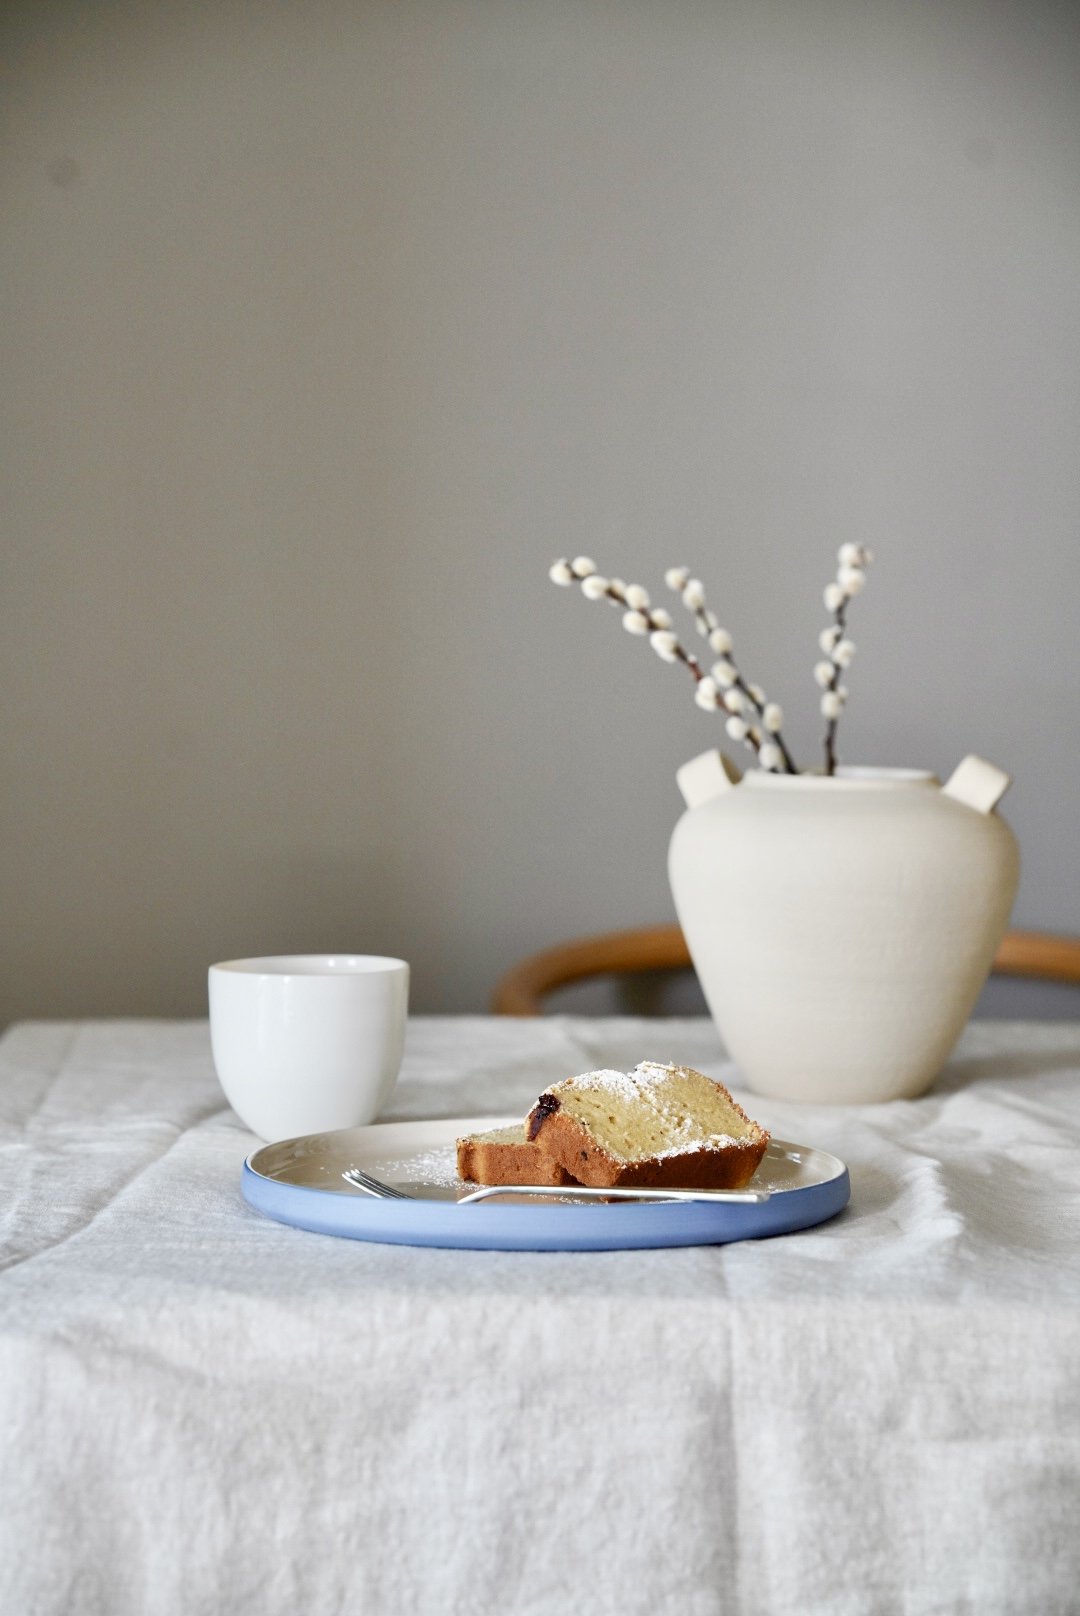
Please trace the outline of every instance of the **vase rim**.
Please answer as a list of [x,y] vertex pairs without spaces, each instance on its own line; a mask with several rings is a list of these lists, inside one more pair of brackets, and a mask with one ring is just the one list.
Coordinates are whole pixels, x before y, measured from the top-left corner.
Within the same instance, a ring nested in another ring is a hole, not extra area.
[[833,776],[826,776],[819,770],[795,774],[776,773],[759,769],[748,770],[741,783],[758,788],[807,789],[875,789],[922,786],[941,786],[938,777],[931,771],[909,768],[848,765],[839,767]]

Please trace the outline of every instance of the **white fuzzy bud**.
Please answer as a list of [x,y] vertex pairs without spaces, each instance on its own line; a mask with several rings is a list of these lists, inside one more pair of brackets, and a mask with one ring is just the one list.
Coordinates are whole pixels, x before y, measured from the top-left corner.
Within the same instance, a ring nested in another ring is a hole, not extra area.
[[621,600],[625,599],[627,586],[624,580],[617,578],[613,578],[610,582],[609,588],[611,593],[618,597]]
[[851,597],[861,592],[865,585],[866,579],[865,574],[860,567],[842,567],[838,573],[837,582],[844,595]]
[[672,619],[670,614],[663,608],[654,608],[651,613],[652,625],[657,628],[664,629],[672,628]]
[[722,659],[714,664],[711,671],[714,678],[720,686],[727,688],[733,685],[738,675],[735,666],[729,661]]
[[758,760],[762,767],[772,771],[779,770],[783,764],[783,755],[779,747],[774,742],[766,742],[759,747]]
[[651,633],[649,637],[651,646],[661,659],[670,662],[676,661],[678,657],[678,640],[675,634],[666,630],[659,630]]
[[837,624],[823,630],[819,637],[819,646],[822,651],[830,656],[841,637],[842,631]]
[[826,586],[824,592],[824,603],[827,610],[836,611],[841,606],[845,597],[844,592],[839,583],[833,582]]
[[828,691],[821,697],[821,711],[824,717],[829,720],[835,720],[839,718],[842,711],[843,703],[838,691]]
[[814,677],[819,686],[825,688],[831,684],[834,672],[832,663],[823,661],[815,665],[814,672]]
[[687,583],[682,592],[682,601],[684,606],[691,610],[696,611],[704,607],[705,601],[704,586],[700,580],[691,578]]
[[576,578],[582,579],[597,571],[595,564],[589,557],[579,556],[571,562],[571,570]]
[[838,561],[841,566],[857,566],[861,564],[861,547],[854,543],[844,543],[838,551]]
[[574,580],[574,575],[568,560],[562,559],[555,562],[549,570],[549,578],[552,582],[561,586],[569,586]]
[[647,590],[642,585],[634,584],[628,586],[625,591],[625,598],[629,607],[636,610],[647,610],[650,604],[650,598]]
[[751,696],[758,707],[762,707],[766,701],[766,693],[760,685],[754,684],[750,684],[748,688]]
[[835,647],[832,653],[833,662],[844,669],[849,666],[855,654],[856,648],[854,642],[848,639],[843,639]]
[[783,720],[783,714],[781,706],[776,703],[770,703],[765,706],[762,718],[764,728],[769,732],[775,734],[782,728]]
[[665,574],[665,585],[674,591],[681,592],[685,587],[689,579],[690,574],[688,566],[669,568]]
[[632,634],[643,635],[649,632],[649,620],[643,613],[635,611],[628,611],[623,615],[622,620],[623,627]]
[[745,740],[748,733],[748,727],[744,719],[735,714],[727,719],[725,729],[730,738],[737,741]]
[[710,677],[704,677],[696,684],[695,695],[695,702],[705,710],[716,709],[719,704],[719,693],[715,683]]
[[735,686],[726,690],[724,696],[724,705],[728,712],[739,714],[746,711],[747,705],[747,699],[743,692]]
[[598,600],[604,597],[609,587],[609,581],[595,572],[581,581],[582,593],[590,600]]
[[709,635],[709,644],[712,651],[719,656],[725,656],[729,654],[734,646],[730,633],[721,627],[715,627]]

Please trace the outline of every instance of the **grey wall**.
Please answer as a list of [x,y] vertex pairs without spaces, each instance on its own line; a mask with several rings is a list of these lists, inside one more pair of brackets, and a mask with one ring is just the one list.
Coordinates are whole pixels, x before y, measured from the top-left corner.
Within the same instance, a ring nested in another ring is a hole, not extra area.
[[199,1013],[208,961],[243,953],[348,948],[408,955],[419,1008],[479,1008],[508,960],[566,934],[670,918],[664,851],[679,806],[672,771],[718,734],[678,676],[620,630],[616,614],[547,584],[551,558],[585,549],[607,570],[658,587],[664,566],[688,560],[707,581],[749,671],[785,702],[802,757],[818,752],[812,665],[835,546],[869,541],[879,561],[852,618],[859,651],[841,746],[847,760],[949,768],[972,749],[1015,771],[1006,809],[1025,850],[1018,922],[1079,932],[1080,493],[1080,11],[1066,4],[508,1],[86,4],[10,3],[3,10],[3,435],[0,1021],[23,1015]]

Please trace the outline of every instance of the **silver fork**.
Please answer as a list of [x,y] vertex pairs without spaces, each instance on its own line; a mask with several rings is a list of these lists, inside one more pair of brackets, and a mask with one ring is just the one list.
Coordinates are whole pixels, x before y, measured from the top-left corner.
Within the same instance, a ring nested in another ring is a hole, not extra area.
[[[627,1188],[592,1188],[576,1185],[555,1186],[507,1185],[503,1186],[484,1186],[458,1198],[456,1204],[462,1205],[509,1195],[539,1196],[580,1200],[615,1200],[673,1202],[691,1202],[698,1201],[718,1203],[759,1204],[771,1198],[769,1190],[739,1190],[723,1191]],[[355,1167],[342,1172],[342,1178],[351,1185],[377,1198],[410,1200],[418,1198]]]
[[359,1168],[353,1167],[342,1172],[342,1178],[353,1186],[365,1191],[375,1197],[391,1199],[414,1199],[410,1195],[396,1187],[374,1178]]

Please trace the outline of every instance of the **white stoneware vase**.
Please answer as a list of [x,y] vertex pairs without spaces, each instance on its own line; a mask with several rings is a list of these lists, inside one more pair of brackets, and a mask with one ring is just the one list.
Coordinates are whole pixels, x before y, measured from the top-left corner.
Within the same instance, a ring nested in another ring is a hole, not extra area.
[[812,1102],[859,1103],[911,1098],[925,1091],[939,1072],[972,1010],[1007,923],[1020,873],[1016,839],[995,808],[1010,778],[980,758],[967,757],[943,788],[933,775],[911,770],[841,768],[835,776],[774,774],[755,769],[742,778],[728,759],[712,751],[683,766],[677,777],[688,807],[671,837],[669,869],[677,913],[712,1016],[747,1085],[764,1096]]

